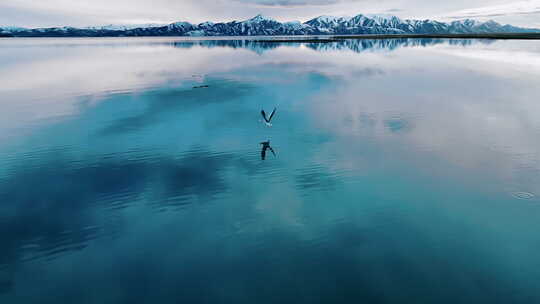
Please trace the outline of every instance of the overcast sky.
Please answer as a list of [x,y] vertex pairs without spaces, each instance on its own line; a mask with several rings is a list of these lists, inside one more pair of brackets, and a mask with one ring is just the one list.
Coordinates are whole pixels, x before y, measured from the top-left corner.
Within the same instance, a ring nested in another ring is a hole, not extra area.
[[494,0],[459,0],[445,1],[423,0],[90,0],[0,0],[0,26],[42,27],[67,25],[72,26],[142,23],[166,23],[178,21],[188,21],[194,23],[206,21],[226,21],[247,19],[259,13],[283,21],[299,20],[304,21],[320,15],[342,15],[353,16],[357,14],[377,13],[392,14],[404,18],[428,18],[446,21],[455,19],[472,18],[484,20],[491,19],[503,23],[509,23],[514,25],[540,28],[540,0],[520,0],[516,1]]

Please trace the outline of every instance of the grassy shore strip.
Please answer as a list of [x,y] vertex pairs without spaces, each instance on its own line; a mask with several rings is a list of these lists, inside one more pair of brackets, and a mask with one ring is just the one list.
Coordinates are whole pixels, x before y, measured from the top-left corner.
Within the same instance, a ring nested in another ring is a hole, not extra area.
[[467,39],[540,39],[540,33],[481,33],[479,34],[377,34],[355,35],[346,35],[332,36],[332,38],[337,39],[388,39],[397,38],[395,39],[404,38],[444,38]]

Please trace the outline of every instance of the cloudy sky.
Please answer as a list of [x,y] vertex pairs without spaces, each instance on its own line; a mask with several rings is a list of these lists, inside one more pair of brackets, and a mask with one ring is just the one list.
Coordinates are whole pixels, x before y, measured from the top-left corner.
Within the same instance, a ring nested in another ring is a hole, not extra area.
[[188,21],[194,23],[210,20],[217,21],[243,20],[260,13],[281,21],[299,20],[304,21],[320,15],[350,15],[373,13],[393,14],[403,18],[432,18],[445,21],[454,19],[473,18],[486,20],[492,19],[502,23],[509,23],[520,26],[540,28],[540,0],[462,0],[444,1],[422,0],[151,0],[48,0],[44,1],[28,0],[0,0],[0,26],[40,27],[65,25],[76,26],[141,23],[165,23],[177,21]]

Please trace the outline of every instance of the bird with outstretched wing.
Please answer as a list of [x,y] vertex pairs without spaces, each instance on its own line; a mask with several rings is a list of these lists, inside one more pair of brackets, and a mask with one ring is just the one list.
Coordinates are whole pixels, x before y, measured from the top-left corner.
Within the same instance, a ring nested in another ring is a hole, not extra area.
[[263,118],[266,125],[268,126],[272,126],[271,121],[276,111],[276,108],[274,108],[270,115],[270,116],[267,117],[266,112],[263,110],[261,110],[261,114]]

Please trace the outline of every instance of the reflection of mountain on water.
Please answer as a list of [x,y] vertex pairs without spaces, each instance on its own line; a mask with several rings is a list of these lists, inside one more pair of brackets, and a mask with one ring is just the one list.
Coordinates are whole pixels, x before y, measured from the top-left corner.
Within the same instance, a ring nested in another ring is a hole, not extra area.
[[301,42],[297,41],[289,42],[284,41],[260,40],[209,40],[187,41],[176,41],[171,44],[175,47],[184,48],[190,48],[196,46],[208,48],[219,47],[227,47],[237,49],[244,48],[260,54],[266,51],[278,48],[282,46],[297,47],[304,45],[309,48],[318,51],[327,51],[350,50],[358,53],[367,51],[378,50],[394,50],[403,47],[426,47],[441,44],[445,44],[457,46],[469,46],[478,43],[488,44],[493,43],[493,40],[467,39],[422,38],[404,38],[400,39],[350,39],[339,41],[329,41],[321,40],[321,42]]
[[237,49],[248,49],[255,52],[260,54],[265,51],[275,49],[284,44],[290,45],[290,43],[283,43],[266,41],[246,40],[202,40],[198,41],[177,41],[172,43],[174,47],[186,48],[190,48],[196,46],[208,48],[221,47],[225,47]]
[[308,43],[306,46],[315,50],[320,51],[351,50],[358,53],[373,50],[394,50],[403,47],[426,47],[440,44],[444,44],[462,46],[469,46],[475,43],[483,42],[484,43],[490,43],[493,41],[485,40],[459,39],[460,40],[446,39],[442,39],[438,38],[434,39],[430,38],[420,39],[411,39],[404,38],[402,39],[369,39],[347,40],[337,42],[323,43]]
[[[203,39],[199,40],[177,39],[157,41],[147,40],[120,40],[116,41],[106,40],[61,40],[39,46],[58,47],[87,47],[87,45],[108,47],[129,46],[162,46],[188,49],[194,47],[213,48],[217,47],[239,49],[246,49],[261,54],[266,51],[276,49],[280,47],[298,47],[303,46],[318,51],[330,51],[351,50],[355,52],[394,50],[403,47],[426,47],[440,44],[444,44],[456,46],[468,46],[479,43],[484,44],[490,44],[496,41],[492,39],[459,39],[437,38],[399,38],[377,39],[333,39],[301,38],[303,39],[289,37],[281,38],[274,40],[266,38],[257,39],[240,39],[231,37],[230,39]],[[15,47],[21,46],[28,47],[33,47],[33,44],[26,44],[22,40],[20,44],[16,44],[6,47]]]

